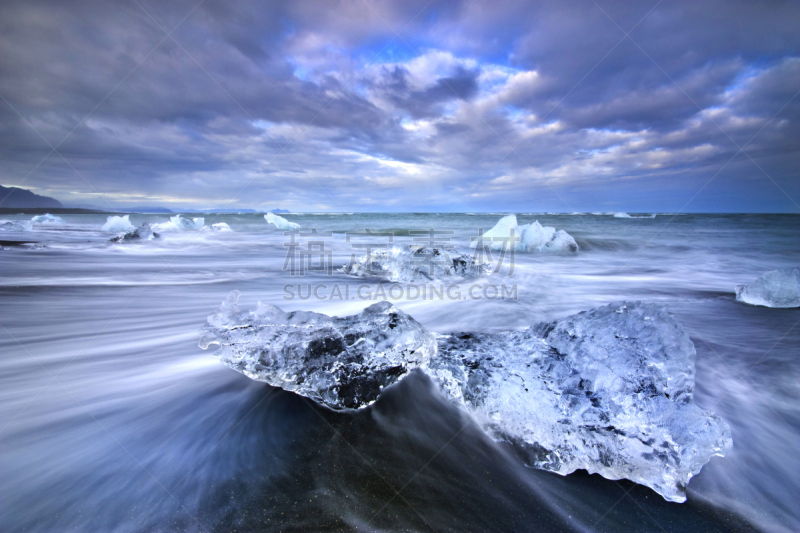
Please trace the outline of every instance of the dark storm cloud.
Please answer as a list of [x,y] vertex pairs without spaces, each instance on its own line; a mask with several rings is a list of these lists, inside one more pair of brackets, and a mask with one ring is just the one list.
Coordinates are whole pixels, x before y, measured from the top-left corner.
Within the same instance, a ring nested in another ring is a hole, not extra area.
[[453,99],[468,100],[477,93],[478,85],[476,79],[479,72],[470,72],[460,67],[450,76],[438,78],[433,85],[420,89],[413,89],[410,85],[408,79],[409,71],[399,66],[393,68],[385,72],[379,85],[384,97],[390,101],[399,109],[407,111],[413,118],[422,118],[442,115],[441,105]]
[[727,199],[717,209],[751,209],[797,211],[800,98],[791,99],[800,89],[800,8],[796,2],[690,1],[640,3],[584,0],[525,2],[258,2],[184,1],[165,3],[137,0],[106,2],[84,0],[72,2],[4,2],[0,8],[0,153],[3,185],[28,186],[68,201],[90,201],[99,194],[113,204],[165,202],[174,205],[218,205],[229,201],[245,207],[285,207],[301,209],[439,209],[604,210],[676,210],[714,175],[714,193]]

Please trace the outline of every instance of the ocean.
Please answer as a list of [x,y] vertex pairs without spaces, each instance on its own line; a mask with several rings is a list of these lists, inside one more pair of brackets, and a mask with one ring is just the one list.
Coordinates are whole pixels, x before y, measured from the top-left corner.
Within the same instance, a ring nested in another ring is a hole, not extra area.
[[[800,216],[739,214],[644,214],[636,215],[515,213],[520,225],[534,222],[568,232],[579,250],[506,253],[499,271],[470,281],[424,280],[425,298],[401,283],[347,276],[339,269],[365,253],[365,241],[393,246],[431,242],[471,254],[470,241],[507,213],[375,214],[355,213],[281,214],[302,228],[297,244],[259,214],[187,214],[177,224],[160,214],[130,214],[132,226],[150,222],[162,238],[144,242],[109,243],[115,232],[102,230],[107,214],[63,214],[30,225],[31,215],[4,215],[0,235],[0,525],[1,531],[699,531],[800,531],[800,456],[800,310],[750,306],[735,299],[735,285],[750,283],[767,271],[800,266]],[[548,322],[616,301],[646,301],[668,307],[696,346],[695,403],[719,415],[731,428],[734,449],[724,457],[713,457],[689,484],[686,503],[669,503],[648,487],[579,471],[566,476],[525,467],[513,446],[492,441],[467,415],[437,392],[426,375],[417,371],[385,390],[374,404],[357,411],[334,411],[297,395],[250,379],[218,362],[213,351],[198,348],[199,329],[231,291],[238,290],[243,310],[258,303],[347,317],[386,297],[432,332],[499,332]]]

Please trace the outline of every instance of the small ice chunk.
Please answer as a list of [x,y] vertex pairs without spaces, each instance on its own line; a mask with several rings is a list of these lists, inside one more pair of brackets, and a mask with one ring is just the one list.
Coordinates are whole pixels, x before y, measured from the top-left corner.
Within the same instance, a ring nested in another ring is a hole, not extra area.
[[302,228],[299,224],[291,222],[282,217],[277,215],[273,213],[268,213],[263,216],[267,222],[274,225],[277,229],[282,230],[296,230]]
[[412,370],[427,362],[436,352],[436,341],[433,335],[412,318],[388,302],[379,302],[368,307],[359,314],[342,318],[316,313],[299,311],[287,313],[275,306],[259,303],[257,309],[241,313],[237,304],[240,293],[233,291],[215,314],[209,316],[206,325],[201,331],[200,347],[204,349],[213,344],[220,346],[215,355],[225,364],[251,378],[305,396],[335,409],[355,409],[364,407],[375,401],[383,388],[400,380]]
[[129,217],[131,215],[117,216],[112,215],[107,218],[107,222],[102,227],[102,231],[118,233],[131,231],[135,229],[135,226],[130,222]]
[[201,231],[210,232],[229,232],[233,231],[227,223],[223,222],[215,223],[208,226],[203,227]]
[[28,231],[32,229],[32,222],[28,220],[0,220],[0,231]]
[[736,299],[748,304],[776,308],[789,308],[800,307],[800,268],[789,268],[791,269],[778,270],[765,273],[750,285],[737,285],[736,290]]
[[184,218],[179,214],[171,217],[169,221],[165,222],[152,224],[152,226],[155,231],[164,232],[190,230],[199,230],[203,228],[204,224],[204,217],[198,217],[190,219]]
[[153,231],[149,223],[143,223],[140,227],[121,235],[111,238],[109,242],[120,243],[144,241],[147,241],[160,238],[160,234]]
[[377,249],[342,267],[340,271],[348,275],[359,277],[381,277],[393,282],[410,281],[421,279],[436,279],[455,276],[466,277],[477,277],[491,272],[491,264],[479,261],[469,255],[439,248],[420,245],[411,245],[403,247],[395,246],[390,249]]
[[[482,243],[485,249],[495,250],[508,249],[507,241],[512,235],[512,229],[515,241],[514,250],[521,252],[574,252],[579,250],[578,246],[573,237],[565,231],[542,225],[537,221],[526,225],[519,226],[515,215],[507,215],[499,220],[494,227],[483,234]],[[471,246],[476,247],[479,241],[473,241]]]
[[47,213],[43,215],[34,216],[31,220],[31,223],[35,225],[64,225],[65,221],[59,217]]
[[653,304],[623,302],[580,313],[556,322],[505,333],[449,335],[439,339],[438,355],[424,369],[446,393],[469,410],[492,438],[510,443],[523,453],[528,465],[565,475],[581,468],[613,480],[625,478],[650,487],[669,501],[685,502],[687,483],[713,455],[722,456],[733,446],[729,426],[714,413],[700,409],[693,402],[695,348],[688,336],[664,307]]
[[613,214],[614,218],[637,219],[652,219],[656,218],[656,214],[642,215],[631,215],[627,213],[623,212],[618,212]]

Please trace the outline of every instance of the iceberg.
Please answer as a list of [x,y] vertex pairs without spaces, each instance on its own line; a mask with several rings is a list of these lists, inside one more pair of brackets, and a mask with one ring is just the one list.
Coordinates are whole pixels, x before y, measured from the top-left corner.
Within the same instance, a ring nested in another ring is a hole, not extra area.
[[34,216],[31,220],[31,223],[37,225],[64,225],[65,221],[59,217],[47,213],[43,215]]
[[342,318],[316,313],[299,311],[286,313],[276,306],[259,303],[256,309],[242,313],[237,306],[239,292],[230,293],[217,312],[209,317],[201,333],[200,347],[206,349],[211,345],[218,345],[216,355],[223,363],[253,379],[305,396],[334,409],[355,409],[365,407],[376,400],[382,389],[400,380],[412,370],[426,363],[436,352],[436,338],[411,317],[387,302],[374,303],[357,315]]
[[687,482],[714,456],[722,456],[733,447],[729,425],[713,413],[698,408],[693,401],[695,348],[688,336],[665,308],[652,304],[620,302],[554,322],[515,332],[454,335],[440,339],[438,354],[425,369],[445,393],[465,407],[493,439],[509,443],[521,452],[527,465],[565,475],[581,468],[609,479],[625,478],[649,487],[669,501],[685,502]]
[[791,269],[778,270],[765,273],[750,285],[737,285],[736,290],[736,300],[752,305],[776,308],[789,308],[800,307],[800,268],[789,268]]
[[160,234],[153,231],[151,225],[148,223],[143,223],[140,227],[121,235],[111,238],[109,242],[118,243],[143,241],[147,241],[160,238]]
[[[508,249],[507,242],[513,232],[515,241],[514,250],[521,252],[574,252],[579,250],[578,246],[573,237],[565,231],[542,225],[537,221],[531,224],[519,226],[515,215],[507,215],[499,220],[493,228],[483,233],[483,247],[492,250],[501,250],[504,246]],[[471,246],[475,247],[479,241],[473,241]]]
[[364,256],[342,267],[339,271],[355,277],[382,277],[391,282],[412,281],[419,279],[435,279],[452,276],[477,277],[491,272],[491,264],[479,261],[468,255],[433,247],[418,245],[411,245],[403,247],[396,246],[389,249],[374,249]]
[[165,222],[152,224],[153,229],[160,232],[191,230],[199,230],[203,228],[204,224],[204,217],[199,217],[190,219],[184,218],[179,214],[178,215],[172,216],[168,222]]
[[107,218],[107,222],[102,227],[102,231],[118,233],[124,232],[128,232],[135,229],[135,226],[130,222],[129,217],[131,215],[117,216],[112,215]]
[[217,356],[228,366],[256,380],[297,393],[335,409],[358,409],[372,404],[385,387],[400,380],[413,369],[423,370],[446,396],[469,413],[492,439],[513,445],[528,466],[566,475],[581,468],[613,480],[624,478],[649,487],[669,501],[685,502],[687,482],[714,456],[724,456],[732,447],[731,429],[719,416],[699,408],[693,401],[695,348],[687,334],[663,306],[638,302],[617,303],[518,331],[433,335],[411,317],[387,302],[376,303],[357,315],[341,318],[310,312],[284,312],[275,306],[259,303],[254,311],[241,312],[237,305],[239,293],[234,290],[201,331],[200,348],[218,345]]
[[227,223],[221,222],[219,223],[215,223],[208,226],[203,227],[201,231],[208,232],[229,232],[233,231]]
[[267,222],[274,225],[277,229],[282,230],[296,230],[302,228],[299,224],[291,222],[280,216],[273,213],[268,213],[263,216]]

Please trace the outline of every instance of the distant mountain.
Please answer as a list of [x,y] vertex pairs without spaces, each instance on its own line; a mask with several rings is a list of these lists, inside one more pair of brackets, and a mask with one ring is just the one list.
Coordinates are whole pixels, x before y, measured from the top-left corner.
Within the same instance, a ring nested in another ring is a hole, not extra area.
[[204,213],[229,214],[252,213],[257,213],[257,211],[252,209],[240,208],[204,208],[197,211]]
[[269,211],[269,212],[274,213],[289,213],[292,211],[281,209],[274,209]]
[[15,187],[6,187],[0,186],[0,208],[60,208],[64,206],[56,199],[44,196],[38,195],[28,190]]
[[99,206],[94,204],[87,204],[77,203],[79,204],[68,203],[63,206],[67,209],[75,209],[86,210],[101,211],[105,212],[109,211],[108,207]]

